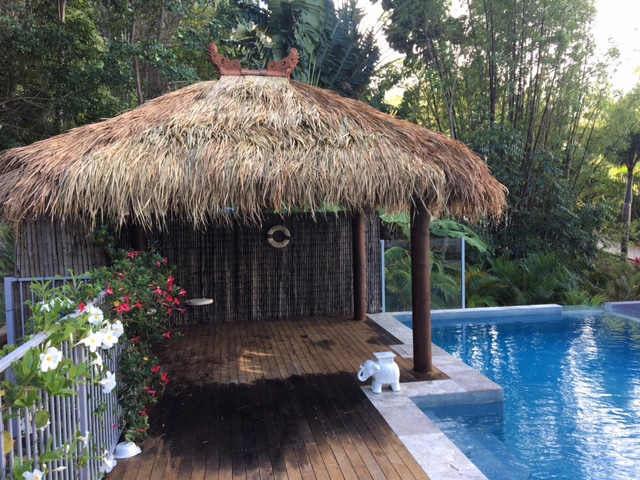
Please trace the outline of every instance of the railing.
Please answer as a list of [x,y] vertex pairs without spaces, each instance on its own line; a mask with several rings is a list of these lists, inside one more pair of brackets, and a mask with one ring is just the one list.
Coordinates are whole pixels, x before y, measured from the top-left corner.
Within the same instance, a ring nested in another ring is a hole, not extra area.
[[[5,277],[4,282],[5,302],[7,333],[7,343],[13,345],[27,334],[27,323],[31,313],[29,307],[25,304],[28,300],[35,304],[40,300],[31,290],[30,286],[32,282],[51,282],[52,287],[57,287],[69,282],[74,278],[70,276],[58,277]],[[79,280],[86,282],[89,277],[80,277]]]
[[[121,432],[118,427],[120,412],[116,390],[104,394],[100,385],[96,385],[93,370],[90,366],[91,378],[75,387],[76,394],[68,397],[50,396],[43,390],[39,391],[36,406],[29,408],[0,408],[0,474],[0,480],[11,479],[15,461],[34,460],[34,467],[43,470],[45,466],[50,472],[46,478],[53,480],[92,480],[102,477],[99,468],[102,463],[101,456],[113,453]],[[81,469],[75,461],[63,460],[40,462],[40,458],[44,452],[60,449],[76,438],[78,431],[87,441],[78,443],[77,457],[88,455],[89,462]],[[41,345],[47,338],[44,333],[40,333],[0,360],[0,375],[3,380],[13,378],[12,365],[21,360],[29,350]],[[60,349],[65,357],[73,360],[75,365],[89,362],[85,346],[74,346],[67,343]],[[103,354],[104,368],[114,373],[118,372],[118,358],[120,350],[117,344],[110,356]],[[49,423],[38,429],[38,414],[46,410],[49,414]]]

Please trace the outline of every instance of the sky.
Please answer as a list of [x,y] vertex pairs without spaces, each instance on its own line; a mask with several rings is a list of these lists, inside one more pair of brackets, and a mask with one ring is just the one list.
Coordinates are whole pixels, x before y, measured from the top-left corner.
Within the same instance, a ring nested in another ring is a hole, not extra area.
[[[614,88],[628,92],[636,83],[640,83],[640,73],[635,73],[636,69],[640,68],[640,0],[595,0],[597,15],[593,31],[599,51],[603,54],[611,47],[610,39],[620,51],[619,65],[611,73]],[[357,0],[360,6],[370,12],[368,16],[372,22],[379,18],[381,11],[379,4],[372,6],[369,0]]]
[[627,93],[635,84],[640,82],[640,76],[633,72],[640,67],[640,0],[596,0],[595,4],[598,11],[595,24],[594,33],[598,47],[606,51],[609,45],[608,41],[610,37],[619,49],[621,54],[620,59],[620,64],[615,72],[612,72],[612,82],[615,88],[621,89]]

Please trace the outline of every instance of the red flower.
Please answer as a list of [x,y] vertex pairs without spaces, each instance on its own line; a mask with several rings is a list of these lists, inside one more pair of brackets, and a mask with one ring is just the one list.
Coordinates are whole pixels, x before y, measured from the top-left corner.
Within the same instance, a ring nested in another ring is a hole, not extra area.
[[171,315],[173,311],[173,309],[171,308],[169,308],[166,313],[167,315]]
[[78,309],[80,312],[84,312],[86,308],[86,304],[83,302],[81,302],[78,307]]
[[170,287],[175,282],[175,278],[171,275],[170,275],[167,280],[167,283]]
[[158,261],[157,263],[156,261],[156,266],[159,267],[161,267],[161,263]]
[[147,410],[145,409],[142,410],[138,413],[142,416],[146,416],[147,414]]
[[167,374],[166,372],[162,374],[160,378],[166,384],[167,384],[171,381],[169,379],[168,372]]
[[140,338],[138,337],[134,337],[133,339],[132,337],[132,342],[136,344],[139,344],[140,342]]
[[178,309],[178,311],[182,314],[184,314],[186,310],[187,309]]
[[115,307],[115,309],[118,314],[122,314],[131,310],[131,308],[130,304],[126,303],[122,304],[121,304]]
[[179,299],[175,298],[173,302],[173,304],[177,306],[181,304],[180,303]]
[[148,390],[148,393],[153,397],[155,397],[157,393],[157,391],[155,390]]
[[107,286],[106,291],[105,289],[106,294],[112,295],[114,293],[113,290],[110,286]]
[[165,333],[164,336],[165,337],[168,339],[172,338],[171,337],[172,332],[170,331],[169,331]]
[[149,390],[150,392],[150,386],[146,386],[142,388],[144,389],[144,390],[148,392]]
[[161,366],[159,365],[157,365],[155,366],[151,369],[152,374],[153,373],[157,373],[161,370]]
[[158,295],[163,295],[164,293],[160,286],[159,286],[152,292]]
[[173,302],[173,296],[169,295],[166,298],[166,299],[169,303]]
[[179,291],[179,295],[182,296],[186,296],[187,292],[186,290],[182,289]]
[[135,308],[141,309],[143,306],[139,300],[132,306]]
[[168,258],[165,257],[163,260],[163,264],[166,265],[168,264]]

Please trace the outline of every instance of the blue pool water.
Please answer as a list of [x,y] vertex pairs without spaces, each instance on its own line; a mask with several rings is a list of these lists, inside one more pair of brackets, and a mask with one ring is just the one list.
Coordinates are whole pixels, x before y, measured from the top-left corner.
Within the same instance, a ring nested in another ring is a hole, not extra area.
[[426,412],[464,453],[492,480],[525,478],[586,480],[640,479],[640,322],[604,314],[565,314],[561,320],[493,323],[439,326],[434,321],[433,342],[502,386],[505,394],[505,404],[430,409]]

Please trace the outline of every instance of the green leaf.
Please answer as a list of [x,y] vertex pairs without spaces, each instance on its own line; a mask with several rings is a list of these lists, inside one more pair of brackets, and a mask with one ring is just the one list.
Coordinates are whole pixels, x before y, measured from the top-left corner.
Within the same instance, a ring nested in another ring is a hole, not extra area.
[[452,220],[436,220],[431,222],[430,227],[431,234],[438,236],[453,238],[464,238],[467,244],[474,247],[483,253],[487,251],[488,247],[487,245],[475,232],[464,225]]
[[31,390],[26,395],[16,399],[15,404],[16,406],[21,407],[27,408],[31,407],[35,404],[38,399],[37,391]]
[[41,410],[36,413],[36,428],[39,429],[43,428],[47,425],[50,420],[50,415],[48,411],[46,410]]
[[73,389],[67,388],[63,388],[59,390],[58,390],[57,394],[60,396],[68,397],[76,395],[78,393]]
[[27,351],[21,363],[22,369],[23,374],[26,376],[30,375],[31,371],[33,370],[34,362],[33,350],[28,350],[30,351]]
[[58,449],[60,450],[55,450],[46,452],[40,455],[39,459],[41,463],[45,463],[53,461],[62,459],[63,458],[65,454],[65,450],[63,449]]
[[5,430],[3,433],[3,445],[5,454],[8,452],[12,451],[14,443],[14,440],[10,432]]
[[13,470],[13,478],[22,479],[25,472],[30,472],[33,468],[33,460],[27,460],[22,463],[19,458],[16,458],[16,463]]

